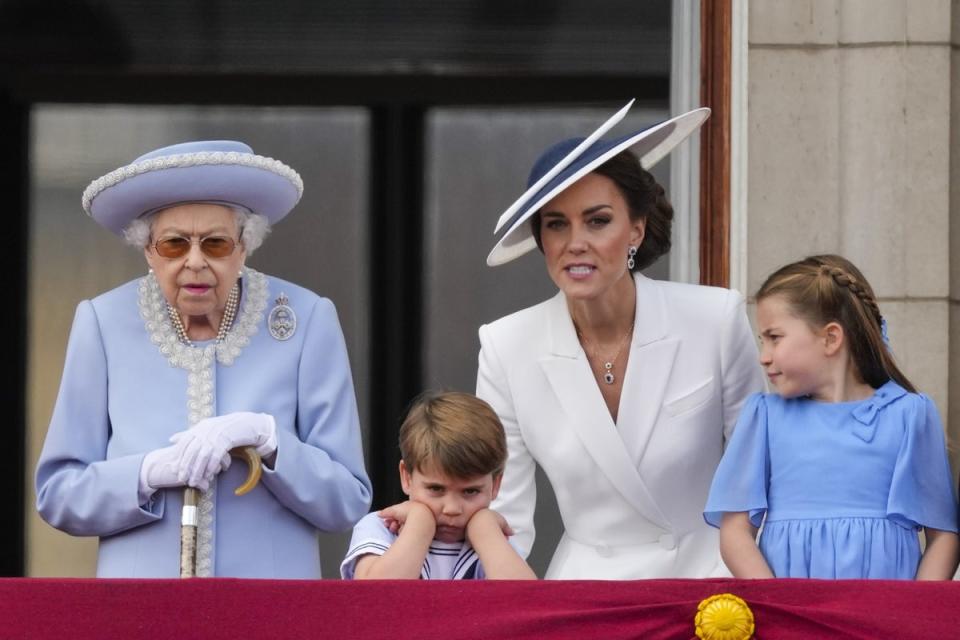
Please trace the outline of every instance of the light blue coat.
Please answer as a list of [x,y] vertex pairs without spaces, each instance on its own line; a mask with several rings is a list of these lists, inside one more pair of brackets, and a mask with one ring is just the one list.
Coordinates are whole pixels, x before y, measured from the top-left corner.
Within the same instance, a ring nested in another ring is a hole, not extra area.
[[[265,469],[259,486],[243,497],[232,495],[245,478],[246,466],[238,463],[219,476],[216,492],[213,569],[216,576],[275,578],[319,578],[321,574],[317,531],[340,531],[348,529],[368,511],[372,491],[364,467],[356,403],[343,335],[332,302],[296,285],[247,270],[243,281],[259,276],[266,285],[266,308],[252,309],[246,287],[235,329],[245,319],[257,329],[231,365],[213,360],[213,415],[242,411],[264,412],[275,416],[278,444],[274,469]],[[187,400],[188,371],[172,365],[154,342],[139,309],[138,279],[78,305],[70,337],[60,390],[37,470],[37,508],[44,520],[71,535],[100,537],[98,577],[178,577],[182,488],[160,490],[145,506],[138,499],[139,470],[146,452],[169,445],[169,436],[189,427]],[[295,334],[284,342],[272,337],[267,327],[269,309],[282,291],[299,320]]]

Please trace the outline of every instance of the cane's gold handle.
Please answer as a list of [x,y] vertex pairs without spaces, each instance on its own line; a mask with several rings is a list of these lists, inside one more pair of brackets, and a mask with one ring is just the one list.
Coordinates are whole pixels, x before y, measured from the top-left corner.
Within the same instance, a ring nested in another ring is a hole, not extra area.
[[248,466],[248,475],[246,481],[241,485],[235,489],[234,493],[238,496],[244,495],[253,489],[258,483],[262,473],[262,468],[261,457],[257,452],[255,447],[238,447],[230,450],[230,455],[246,462]]

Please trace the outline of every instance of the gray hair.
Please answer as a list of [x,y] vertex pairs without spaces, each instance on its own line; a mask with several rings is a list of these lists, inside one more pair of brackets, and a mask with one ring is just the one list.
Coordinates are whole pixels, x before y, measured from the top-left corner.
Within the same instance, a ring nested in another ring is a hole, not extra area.
[[[260,247],[271,229],[270,221],[264,216],[235,205],[222,204],[228,209],[234,213],[238,229],[242,229],[240,240],[248,256],[253,254],[256,249]],[[152,221],[164,209],[160,209],[133,220],[123,229],[123,236],[126,243],[138,249],[145,249],[150,242]]]

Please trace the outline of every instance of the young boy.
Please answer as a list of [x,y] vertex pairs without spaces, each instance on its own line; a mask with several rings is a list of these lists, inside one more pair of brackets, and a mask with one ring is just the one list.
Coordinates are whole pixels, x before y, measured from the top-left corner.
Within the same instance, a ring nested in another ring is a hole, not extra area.
[[399,465],[401,485],[409,500],[367,515],[355,526],[348,553],[341,566],[341,577],[348,579],[536,579],[535,574],[511,546],[507,537],[513,533],[502,516],[488,508],[499,489],[507,453],[504,430],[497,416],[487,403],[469,394],[456,392],[428,393],[415,400],[401,427],[399,441],[402,459]]

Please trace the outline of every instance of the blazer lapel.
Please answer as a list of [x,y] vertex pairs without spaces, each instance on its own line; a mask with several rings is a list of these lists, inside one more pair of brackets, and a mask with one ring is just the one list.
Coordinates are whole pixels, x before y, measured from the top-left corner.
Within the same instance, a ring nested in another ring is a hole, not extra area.
[[665,518],[641,478],[610,415],[576,335],[563,294],[559,293],[548,306],[548,341],[551,353],[541,359],[541,366],[572,427],[579,437],[584,447],[599,469],[635,509],[646,519],[664,528],[668,528]]
[[637,288],[635,326],[618,412],[618,423],[630,427],[623,429],[622,436],[629,455],[635,464],[641,459],[656,425],[679,344],[679,340],[666,337],[668,333],[668,322],[662,290],[655,282],[637,273],[635,280]]

